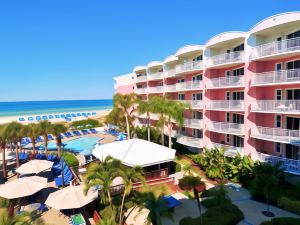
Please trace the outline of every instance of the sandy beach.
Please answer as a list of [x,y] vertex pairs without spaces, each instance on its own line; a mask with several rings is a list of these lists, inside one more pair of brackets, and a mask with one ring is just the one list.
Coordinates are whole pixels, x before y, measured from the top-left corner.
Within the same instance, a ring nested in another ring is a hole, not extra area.
[[[110,109],[105,109],[101,110],[85,111],[74,111],[55,113],[50,113],[30,115],[9,116],[0,117],[0,124],[3,124],[15,121],[19,122],[23,124],[29,124],[27,123],[37,122],[36,120],[32,121],[33,122],[28,121],[28,117],[32,117],[34,118],[37,116],[41,116],[46,115],[46,116],[50,115],[61,114],[72,113],[76,113],[80,112],[80,113],[84,112],[87,113],[96,112],[96,115],[87,117],[90,118],[96,118],[94,119],[102,118],[108,114],[112,110]],[[63,119],[59,119],[53,118],[55,119],[51,119],[48,121],[55,122],[64,122],[67,120]],[[72,121],[81,120],[86,118],[82,116],[78,116],[80,117],[72,117]],[[18,118],[22,117],[26,120],[24,121],[20,122]]]

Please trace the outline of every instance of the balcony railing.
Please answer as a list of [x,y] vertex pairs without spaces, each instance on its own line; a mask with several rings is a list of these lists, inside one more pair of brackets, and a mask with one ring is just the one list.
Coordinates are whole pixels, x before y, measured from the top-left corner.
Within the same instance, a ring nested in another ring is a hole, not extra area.
[[224,155],[230,157],[234,157],[239,153],[241,155],[243,155],[243,152],[244,148],[243,147],[239,147],[228,145],[217,143],[213,143],[214,146],[218,148],[222,148],[226,150],[225,151]]
[[203,101],[201,100],[178,100],[184,102],[190,105],[192,109],[203,109]]
[[230,76],[228,77],[223,77],[210,79],[210,80],[207,85],[207,88],[220,88],[233,86],[234,87],[239,86],[243,86],[244,84],[244,76]]
[[201,119],[185,119],[184,121],[184,125],[185,127],[194,128],[200,129],[202,128],[202,124],[203,120]]
[[136,82],[142,82],[147,81],[147,76],[145,75],[141,76],[137,76],[136,78]]
[[252,78],[252,85],[263,85],[268,84],[273,85],[271,84],[289,83],[293,83],[300,82],[300,69],[293,69],[289,70],[284,70],[267,72],[254,74]]
[[258,101],[254,101],[251,106],[251,111],[256,112],[260,112],[279,113],[291,113],[289,114],[295,113],[300,114],[300,100],[256,100]]
[[216,132],[224,133],[228,134],[243,135],[244,133],[244,125],[242,124],[235,123],[223,122],[219,122],[213,121],[209,123],[208,122],[207,128],[208,130]]
[[234,52],[226,53],[214,56],[209,57],[208,59],[207,66],[209,67],[216,66],[224,64],[234,63],[237,62],[244,61],[244,51],[236,51]]
[[264,127],[258,126],[256,127],[251,129],[251,136],[258,139],[267,140],[284,143],[289,143],[291,144],[300,142],[300,131],[298,130],[293,130],[278,128]]
[[176,75],[176,69],[174,68],[172,69],[168,69],[164,71],[164,77],[172,77]]
[[162,72],[158,72],[154,73],[151,73],[147,75],[148,78],[146,79],[150,80],[163,79],[164,75],[164,73]]
[[148,87],[148,93],[160,93],[164,92],[164,87],[162,86],[157,86],[155,87]]
[[202,61],[191,61],[189,62],[185,62],[181,64],[176,66],[176,73],[180,73],[196,70],[201,70],[203,69],[203,65]]
[[146,94],[147,92],[147,88],[138,88],[134,90],[136,91],[135,92],[138,94]]
[[261,45],[258,46],[254,48],[252,52],[251,57],[253,59],[261,57],[274,55],[278,54],[291,52],[295,51],[300,50],[300,38],[291,38],[293,39],[288,39],[280,41],[277,41]]
[[189,90],[201,89],[202,87],[202,82],[200,81],[186,81],[188,82],[177,83],[175,84],[176,88],[176,91],[180,91]]
[[198,148],[202,148],[203,146],[202,140],[204,139],[200,138],[187,136],[181,135],[177,138],[177,141],[178,143],[192,147]]
[[281,163],[281,167],[285,172],[295,174],[300,174],[300,160],[297,160],[280,157],[270,155],[262,153],[258,153],[257,152],[259,161],[272,164],[272,165],[276,165],[277,163]]
[[210,100],[207,105],[207,109],[214,110],[224,110],[239,111],[243,111],[244,109],[244,101],[242,100]]

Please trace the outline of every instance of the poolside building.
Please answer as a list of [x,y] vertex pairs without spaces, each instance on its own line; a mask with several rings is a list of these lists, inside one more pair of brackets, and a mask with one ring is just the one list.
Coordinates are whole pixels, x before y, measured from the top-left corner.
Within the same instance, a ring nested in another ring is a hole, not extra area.
[[[117,93],[126,93],[135,92],[146,100],[152,95],[167,96],[172,99],[191,103],[192,109],[185,112],[185,124],[181,131],[176,133],[177,142],[186,146],[192,150],[201,152],[202,147],[221,146],[226,147],[228,156],[240,153],[264,161],[272,162],[283,161],[286,171],[298,174],[300,173],[300,71],[300,12],[288,12],[269,17],[256,24],[248,31],[232,31],[218,34],[211,38],[203,45],[190,45],[182,47],[178,51],[161,61],[153,61],[144,66],[136,66],[130,74],[114,78],[116,82],[115,88]],[[141,115],[136,123],[145,124],[145,118]],[[155,124],[157,118],[153,116],[151,123]]]

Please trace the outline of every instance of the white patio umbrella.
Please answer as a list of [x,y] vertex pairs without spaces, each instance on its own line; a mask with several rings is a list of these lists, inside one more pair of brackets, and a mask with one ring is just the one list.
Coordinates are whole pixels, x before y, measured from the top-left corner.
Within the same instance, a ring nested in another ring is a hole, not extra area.
[[41,190],[42,189],[47,187],[47,178],[45,178],[37,176],[33,176],[29,177],[26,177],[17,179],[10,182],[8,182],[2,185],[0,185],[0,196],[7,199],[12,199],[19,198],[32,195]]
[[92,188],[88,191],[87,195],[84,195],[84,185],[74,186],[71,185],[63,189],[62,189],[50,194],[47,199],[45,203],[47,205],[58,210],[69,209],[75,209],[80,208],[86,205],[94,200],[98,197],[98,189],[94,188]]
[[18,168],[16,170],[17,173],[22,174],[37,174],[41,172],[51,168],[52,167],[54,162],[49,161],[45,160],[39,160],[35,159],[23,164]]

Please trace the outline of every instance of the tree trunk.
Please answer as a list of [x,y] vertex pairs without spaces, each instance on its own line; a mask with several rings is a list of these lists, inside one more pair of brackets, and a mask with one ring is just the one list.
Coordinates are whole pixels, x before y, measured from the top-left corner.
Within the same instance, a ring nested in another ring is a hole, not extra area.
[[169,148],[173,147],[172,146],[172,130],[173,126],[171,122],[169,120],[168,124],[168,128],[169,140]]
[[16,158],[16,167],[18,168],[20,166],[19,157],[18,145],[16,142],[16,152],[15,150]]
[[130,139],[130,130],[128,116],[129,115],[125,115],[126,122],[127,134],[127,139]]
[[57,150],[58,158],[61,158],[61,146],[58,142],[57,144],[57,148],[58,152]]
[[201,204],[199,198],[199,194],[197,189],[196,188],[195,186],[193,189],[195,198],[197,202],[198,210],[199,208],[200,218],[200,224],[202,224],[202,217]]
[[47,136],[44,136],[44,144],[46,157],[48,157],[48,148],[47,143],[48,145],[47,140]]
[[5,151],[5,144],[4,147],[2,149],[2,165],[3,175],[3,179],[6,179],[7,177],[6,166]]
[[35,157],[36,153],[35,142],[35,138],[31,138],[31,140],[33,148],[33,154]]
[[164,147],[164,127],[162,127],[161,130],[161,143]]
[[119,225],[122,225],[123,223],[122,224],[123,220],[123,215],[122,217],[124,203],[126,194],[126,185],[125,187],[122,199],[120,212],[119,221]]
[[64,187],[64,165],[63,167],[64,163],[63,165],[63,160],[61,160],[61,168],[62,182],[62,187]]
[[149,139],[151,139],[150,134],[150,114],[151,113],[147,112],[147,124],[148,128],[147,126],[148,137],[148,141],[152,141]]

